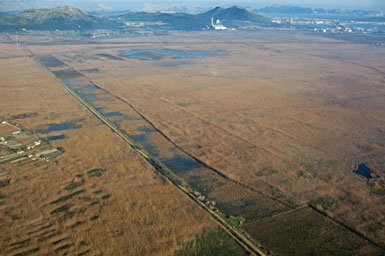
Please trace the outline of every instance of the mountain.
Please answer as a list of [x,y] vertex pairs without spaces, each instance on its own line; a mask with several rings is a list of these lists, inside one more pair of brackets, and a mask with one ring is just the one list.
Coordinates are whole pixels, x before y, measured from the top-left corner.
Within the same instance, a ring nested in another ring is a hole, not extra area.
[[118,20],[123,20],[127,22],[145,22],[158,23],[162,23],[164,28],[168,29],[179,30],[200,30],[207,27],[208,23],[199,19],[199,18],[194,15],[183,13],[164,13],[156,12],[158,13],[138,12],[132,12],[127,14],[118,16]]
[[0,12],[0,17],[8,16],[9,14],[6,12]]
[[313,9],[309,8],[305,8],[292,6],[270,6],[272,7],[267,7],[259,9],[256,9],[255,12],[260,13],[271,13],[290,14],[311,14],[313,13]]
[[69,5],[69,1],[67,0],[0,0],[0,10],[8,12],[8,11],[12,11],[16,10],[21,11],[29,9],[53,8],[59,6]]
[[19,30],[23,28],[31,30],[82,30],[108,28],[115,28],[119,26],[119,23],[106,18],[102,18],[91,16],[76,8],[68,6],[62,6],[50,9],[29,9],[17,14],[0,18],[0,30],[6,31]]
[[229,27],[239,27],[239,22],[246,22],[254,24],[266,24],[270,23],[269,19],[257,14],[241,8],[235,7],[225,9],[217,7],[207,12],[195,15],[183,13],[164,13],[158,12],[154,13],[142,12],[133,12],[126,14],[117,16],[117,20],[128,22],[146,22],[161,23],[166,28],[178,30],[200,30],[210,28],[211,24],[211,18],[218,19],[225,25]]
[[254,12],[259,13],[266,15],[273,15],[277,14],[286,15],[343,15],[348,16],[346,15],[353,16],[374,16],[379,15],[380,11],[366,10],[359,10],[337,9],[327,9],[323,8],[315,9],[307,8],[292,6],[272,6],[259,9],[255,9]]
[[219,19],[224,22],[237,21],[246,21],[258,23],[265,23],[270,21],[266,18],[258,14],[249,11],[245,9],[234,6],[226,9],[220,8],[222,7],[217,7],[205,13],[196,15],[203,19],[211,19],[212,16],[215,20]]
[[385,22],[385,17],[371,17],[369,18],[365,18],[355,19],[355,21],[373,22],[381,23],[379,22]]

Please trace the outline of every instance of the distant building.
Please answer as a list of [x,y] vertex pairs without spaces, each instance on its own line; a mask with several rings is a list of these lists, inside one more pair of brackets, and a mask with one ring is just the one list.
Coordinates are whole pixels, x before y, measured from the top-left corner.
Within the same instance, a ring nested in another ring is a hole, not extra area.
[[214,18],[212,15],[211,22],[211,27],[215,30],[227,30],[228,28],[221,24],[220,20],[218,18],[215,24],[214,22]]

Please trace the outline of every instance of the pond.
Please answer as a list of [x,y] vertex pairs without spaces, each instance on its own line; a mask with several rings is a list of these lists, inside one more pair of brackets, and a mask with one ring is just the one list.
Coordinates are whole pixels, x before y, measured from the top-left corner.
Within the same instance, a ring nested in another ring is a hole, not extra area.
[[175,155],[172,159],[164,159],[162,158],[161,160],[164,165],[175,173],[180,174],[184,173],[193,169],[201,168],[202,166],[200,163],[193,159],[179,155]]
[[45,138],[49,141],[51,141],[61,140],[65,139],[65,135],[59,135],[55,136],[51,136]]
[[358,166],[357,170],[356,170],[353,172],[359,175],[364,177],[369,180],[371,177],[372,179],[371,175],[372,171],[367,166],[365,163],[363,163]]
[[158,63],[154,64],[154,65],[159,66],[175,66],[189,64],[186,62],[162,62]]
[[81,128],[81,126],[73,123],[71,122],[64,122],[66,123],[54,124],[50,124],[49,123],[48,128],[38,129],[34,130],[35,132],[40,133],[48,133],[58,131],[62,131],[66,130],[77,129]]
[[[123,55],[129,58],[133,58],[141,60],[155,61],[166,58],[170,59],[185,60],[190,60],[196,57],[202,56],[205,57],[223,56],[226,55],[222,52],[217,52],[198,50],[184,51],[186,50],[164,49],[131,49],[123,51]],[[184,62],[174,62],[174,65],[179,65]]]

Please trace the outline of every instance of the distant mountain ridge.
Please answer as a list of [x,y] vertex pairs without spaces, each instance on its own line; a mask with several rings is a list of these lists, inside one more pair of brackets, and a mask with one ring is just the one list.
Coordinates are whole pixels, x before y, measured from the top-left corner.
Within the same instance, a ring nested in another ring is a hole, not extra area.
[[168,24],[172,29],[199,30],[209,28],[211,24],[211,18],[218,19],[225,25],[232,27],[236,27],[237,26],[236,22],[242,21],[243,22],[249,22],[255,24],[266,24],[270,23],[270,20],[260,15],[238,7],[234,6],[226,9],[219,7],[217,7],[207,12],[199,14],[173,13],[162,13],[158,12],[154,13],[142,12],[132,12],[122,15],[116,16],[119,20],[127,22],[139,21],[156,22],[160,22]]
[[263,8],[259,9],[256,9],[255,12],[260,13],[273,13],[292,14],[311,14],[313,13],[313,9],[309,8],[305,8],[293,6],[272,6]]
[[234,6],[226,9],[219,7],[217,7],[205,13],[196,15],[202,18],[213,17],[216,19],[219,19],[225,21],[229,21],[233,20],[244,21],[259,22],[261,23],[270,21],[268,19],[258,14],[249,11],[245,9]]
[[254,12],[264,14],[297,14],[301,15],[305,14],[310,15],[312,14],[317,15],[342,15],[363,16],[373,16],[381,14],[379,11],[367,10],[358,10],[336,9],[319,8],[315,9],[293,6],[270,6],[262,8],[258,9],[255,9]]
[[8,16],[9,14],[6,12],[0,12],[0,17]]
[[236,28],[243,24],[248,24],[259,25],[270,24],[270,20],[260,15],[235,6],[226,9],[218,7],[204,13],[199,14],[175,13],[166,13],[158,12],[154,13],[142,12],[130,12],[123,14],[108,17],[104,16],[98,17],[88,14],[77,8],[69,6],[63,6],[50,9],[29,9],[14,15],[0,17],[0,31],[13,31],[22,29],[33,30],[74,30],[115,29],[126,27],[123,23],[138,22],[144,22],[151,23],[158,28],[166,30],[199,30],[211,28],[211,19],[220,20],[224,25],[232,28]]
[[111,28],[119,26],[117,22],[109,19],[96,17],[87,14],[81,10],[70,6],[62,6],[50,9],[30,9],[14,15],[7,16],[0,18],[0,30],[18,30],[23,28],[33,30],[83,30],[90,29]]

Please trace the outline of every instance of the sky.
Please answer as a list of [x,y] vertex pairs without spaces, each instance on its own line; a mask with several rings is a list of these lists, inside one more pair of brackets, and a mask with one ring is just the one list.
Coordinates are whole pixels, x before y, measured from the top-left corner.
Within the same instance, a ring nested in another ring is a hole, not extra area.
[[139,10],[142,8],[148,7],[157,8],[157,6],[161,9],[170,6],[183,6],[201,8],[208,8],[217,6],[228,7],[234,5],[245,7],[259,8],[274,5],[286,5],[295,6],[316,8],[320,7],[325,8],[367,9],[378,10],[385,11],[385,0],[269,0],[215,0],[146,0],[142,1],[138,0],[0,0],[0,10],[10,9],[41,8],[67,4],[86,7],[99,5],[101,7],[116,9],[124,9]]
[[[262,7],[266,6],[277,5],[288,5],[297,6],[312,7],[335,8],[342,8],[353,9],[357,8],[366,9],[371,9],[381,7],[385,7],[385,0],[269,0],[242,0],[238,1],[234,0],[152,0],[148,1],[128,0],[112,0],[108,1],[102,0],[91,0],[94,2],[99,2],[104,3],[109,2],[126,3],[130,5],[140,5],[146,2],[153,4],[158,4],[160,5],[165,4],[206,5],[214,6],[229,5],[238,5]],[[90,2],[90,0],[76,0],[83,2]]]
[[[271,1],[263,0],[242,0],[238,1],[234,0],[171,0],[153,0],[149,1],[127,0],[113,0],[107,1],[99,0],[93,0],[93,2],[115,2],[126,3],[130,5],[140,5],[145,2],[153,4],[170,4],[203,5],[240,5],[257,6],[284,5],[288,5],[310,7],[338,8],[345,8],[352,9],[357,8],[370,9],[377,8],[380,6],[385,7],[385,0],[320,0],[269,0]],[[89,0],[77,0],[84,2],[91,1]]]

